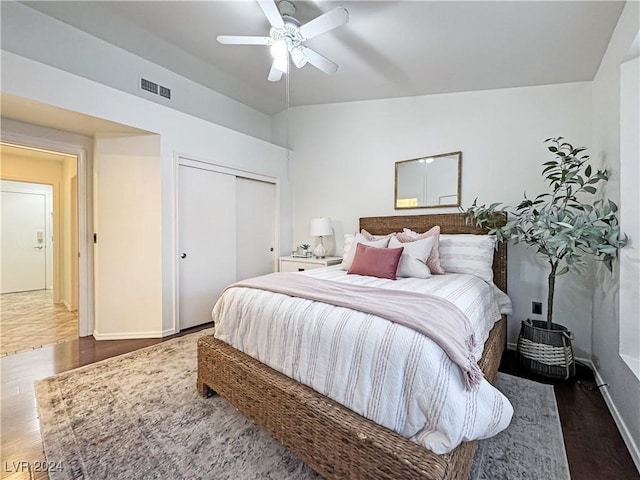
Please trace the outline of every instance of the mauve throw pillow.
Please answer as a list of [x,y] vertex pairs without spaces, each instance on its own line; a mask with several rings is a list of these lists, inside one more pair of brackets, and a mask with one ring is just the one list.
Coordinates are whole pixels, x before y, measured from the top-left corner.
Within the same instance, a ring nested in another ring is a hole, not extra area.
[[404,248],[380,248],[368,246],[360,243],[356,245],[356,250],[353,262],[347,273],[350,274],[356,274],[396,280],[396,274],[399,262]]
[[426,263],[432,274],[445,274],[446,272],[440,261],[439,246],[440,226],[434,226],[429,230],[421,234],[417,233],[405,228],[403,233],[399,233],[395,236],[401,243],[406,243],[430,237],[434,238],[434,243]]

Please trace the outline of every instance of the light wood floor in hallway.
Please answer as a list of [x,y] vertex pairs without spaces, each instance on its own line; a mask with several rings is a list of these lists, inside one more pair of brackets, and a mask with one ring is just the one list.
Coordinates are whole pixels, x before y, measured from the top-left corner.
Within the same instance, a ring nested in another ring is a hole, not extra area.
[[10,293],[0,295],[0,355],[3,356],[25,351],[44,346],[78,339],[78,321],[77,312],[69,312],[63,304],[53,304],[52,290],[40,290],[29,292]]

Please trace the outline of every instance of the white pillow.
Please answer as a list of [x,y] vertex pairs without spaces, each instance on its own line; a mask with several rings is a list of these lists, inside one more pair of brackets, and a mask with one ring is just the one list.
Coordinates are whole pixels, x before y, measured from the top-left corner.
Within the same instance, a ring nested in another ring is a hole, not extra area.
[[399,262],[396,276],[401,277],[426,278],[431,277],[431,272],[426,263],[428,257],[434,244],[434,238],[431,237],[407,243],[400,242],[396,237],[392,237],[389,242],[388,248],[394,248],[403,247],[404,249]]
[[367,241],[383,239],[384,238],[389,238],[395,235],[396,235],[396,232],[384,235],[374,235],[370,233],[366,230],[362,228],[360,233],[364,235],[367,240]]
[[[350,250],[354,248],[353,243],[355,235],[351,234],[345,234],[344,238],[343,257],[342,255],[343,262],[347,260]],[[395,235],[395,232],[387,235],[373,235],[364,229],[362,229],[360,233],[365,237],[366,241],[378,240],[383,239],[389,238]]]
[[354,235],[352,234],[345,234],[344,237],[344,243],[342,259],[344,263],[348,257],[349,253],[353,247]]
[[371,246],[379,248],[386,248],[389,242],[389,238],[383,238],[381,239],[368,241],[365,236],[360,233],[357,233],[354,238],[349,251],[345,249],[346,259],[344,254],[343,256],[342,269],[349,270],[353,262],[356,250],[356,244],[361,243],[367,246]]
[[474,275],[488,282],[493,282],[493,258],[495,247],[495,236],[485,235],[461,234],[441,234],[439,246],[440,262],[442,266],[447,273],[462,273]]

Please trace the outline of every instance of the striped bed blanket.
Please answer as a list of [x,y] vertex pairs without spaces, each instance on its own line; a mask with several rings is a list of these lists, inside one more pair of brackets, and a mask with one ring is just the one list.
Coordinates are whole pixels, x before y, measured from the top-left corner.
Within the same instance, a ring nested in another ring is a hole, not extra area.
[[[312,388],[371,420],[395,431],[437,453],[447,453],[462,442],[493,436],[505,428],[511,419],[512,407],[506,398],[483,378],[476,387],[469,389],[464,373],[438,343],[416,330],[373,314],[306,298],[300,298],[239,284],[226,290],[217,303],[212,313],[216,326],[216,337],[284,374]],[[294,274],[371,288],[373,293],[383,288],[390,293],[404,291],[439,297],[454,304],[465,317],[478,342],[473,355],[477,361],[482,354],[482,347],[494,322],[510,308],[508,298],[493,285],[471,275],[450,274],[421,279],[407,278],[394,281],[348,274],[340,268],[331,267]],[[417,299],[414,308],[418,311],[427,306]]]

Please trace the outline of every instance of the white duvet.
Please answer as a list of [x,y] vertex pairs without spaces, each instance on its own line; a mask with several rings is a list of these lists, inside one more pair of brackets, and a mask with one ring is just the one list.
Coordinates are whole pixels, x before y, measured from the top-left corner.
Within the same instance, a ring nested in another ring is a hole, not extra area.
[[[396,432],[439,454],[448,452],[462,442],[490,437],[508,427],[513,411],[509,401],[485,379],[472,391],[465,390],[460,371],[434,342],[417,332],[373,315],[303,299],[249,288],[233,288],[226,291],[214,307],[215,337],[225,342],[290,377],[314,389],[367,418]],[[471,275],[451,274],[433,276],[427,279],[405,278],[396,281],[348,274],[338,266],[303,272],[314,277],[391,289],[403,289],[440,296],[454,303],[468,318],[474,330],[478,344],[476,359],[481,358],[483,345],[494,323],[502,313],[510,313],[510,303],[507,297],[493,285]]]

